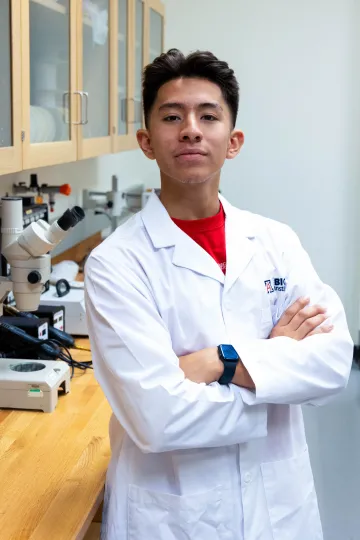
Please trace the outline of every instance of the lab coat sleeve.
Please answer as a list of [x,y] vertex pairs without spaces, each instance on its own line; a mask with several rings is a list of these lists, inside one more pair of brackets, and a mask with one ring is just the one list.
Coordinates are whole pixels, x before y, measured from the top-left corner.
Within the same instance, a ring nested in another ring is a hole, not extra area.
[[288,269],[286,294],[279,318],[290,305],[301,296],[309,296],[311,305],[318,304],[326,308],[330,319],[326,322],[335,326],[331,333],[315,335],[299,341],[285,337],[236,343],[237,350],[256,387],[256,393],[244,393],[244,402],[250,405],[263,403],[282,404],[300,404],[323,405],[333,396],[346,387],[352,365],[353,351],[353,343],[350,336],[342,303],[336,293],[321,281],[314,269],[308,255],[303,248],[296,234],[288,227],[283,224],[282,236],[284,240],[282,255],[284,267]]
[[92,255],[86,264],[85,293],[86,309],[95,375],[120,423],[137,446],[144,452],[160,452],[181,449],[222,446],[245,442],[267,435],[267,406],[263,404],[251,406],[244,404],[240,388],[228,386],[197,384],[185,378],[177,357],[172,348],[171,337],[158,311],[148,283],[135,272],[113,267]]

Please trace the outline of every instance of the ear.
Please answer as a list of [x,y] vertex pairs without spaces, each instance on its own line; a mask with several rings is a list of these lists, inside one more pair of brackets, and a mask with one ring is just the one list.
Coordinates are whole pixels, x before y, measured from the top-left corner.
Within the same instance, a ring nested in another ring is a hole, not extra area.
[[142,129],[138,130],[136,135],[139,146],[142,150],[146,157],[147,157],[152,160],[155,160],[155,155],[151,145],[151,140],[149,131],[145,129]]
[[232,159],[236,157],[239,153],[244,143],[244,133],[239,130],[235,130],[231,133],[226,157],[228,159]]

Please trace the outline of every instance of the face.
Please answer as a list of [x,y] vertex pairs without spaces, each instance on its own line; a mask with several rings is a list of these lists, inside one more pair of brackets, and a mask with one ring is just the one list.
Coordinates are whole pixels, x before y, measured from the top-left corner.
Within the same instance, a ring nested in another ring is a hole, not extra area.
[[221,89],[215,84],[205,79],[185,79],[172,80],[160,88],[149,119],[149,129],[137,131],[138,143],[147,157],[156,160],[161,172],[162,182],[166,179],[171,179],[181,183],[202,183],[213,180],[218,181],[220,176],[220,172],[225,160],[234,158],[239,152],[244,140],[242,132],[233,130],[230,110],[222,95]]

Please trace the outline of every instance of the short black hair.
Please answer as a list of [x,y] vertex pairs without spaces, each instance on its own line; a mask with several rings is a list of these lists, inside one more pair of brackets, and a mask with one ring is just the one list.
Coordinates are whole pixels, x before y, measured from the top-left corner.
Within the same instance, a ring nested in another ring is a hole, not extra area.
[[186,56],[176,48],[173,48],[155,58],[153,62],[146,66],[143,72],[143,106],[145,122],[146,127],[148,128],[150,114],[159,90],[163,85],[172,80],[182,78],[197,78],[206,79],[218,85],[222,92],[224,99],[230,108],[232,119],[233,127],[235,127],[239,105],[239,85],[234,72],[225,61],[221,61],[212,53],[208,51],[196,51]]

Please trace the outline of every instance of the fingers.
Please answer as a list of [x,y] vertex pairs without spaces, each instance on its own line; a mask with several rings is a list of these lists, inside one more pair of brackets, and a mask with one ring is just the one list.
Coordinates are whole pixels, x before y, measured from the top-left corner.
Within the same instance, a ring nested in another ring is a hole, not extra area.
[[334,326],[332,325],[324,325],[317,328],[308,334],[306,337],[309,337],[318,334],[330,333],[333,330]]
[[290,328],[295,331],[299,329],[303,325],[305,325],[305,329],[310,329],[307,331],[312,331],[314,328],[312,319],[316,318],[316,322],[319,321],[318,325],[323,323],[328,317],[326,315],[326,308],[318,305],[313,305],[315,306],[306,307],[300,310],[293,318],[289,324]]
[[303,321],[303,322],[300,326],[296,331],[297,339],[303,339],[308,336],[311,332],[322,325],[328,317],[323,314],[319,314],[315,316],[307,319]]
[[287,336],[297,340],[301,340],[312,335],[331,332],[334,326],[330,325],[322,325],[329,318],[326,308],[318,305],[309,306],[310,299],[307,297],[301,297],[290,306],[284,313],[277,324],[273,329],[269,337]]
[[309,304],[310,300],[308,297],[301,297],[297,300],[287,309],[277,323],[281,326],[287,326],[298,313],[298,312],[304,308]]

